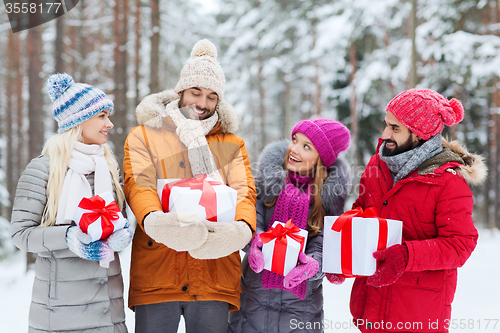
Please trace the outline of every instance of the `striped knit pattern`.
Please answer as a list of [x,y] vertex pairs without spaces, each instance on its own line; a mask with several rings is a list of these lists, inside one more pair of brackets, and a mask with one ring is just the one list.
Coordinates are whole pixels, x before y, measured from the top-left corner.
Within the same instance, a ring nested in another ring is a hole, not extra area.
[[80,124],[94,116],[100,112],[108,109],[111,115],[114,107],[113,102],[107,97],[103,91],[87,84],[81,83],[75,83],[72,77],[67,74],[56,74],[51,76],[47,82],[47,86],[49,94],[53,103],[53,115],[57,122],[59,127],[58,132],[60,133],[65,131]]

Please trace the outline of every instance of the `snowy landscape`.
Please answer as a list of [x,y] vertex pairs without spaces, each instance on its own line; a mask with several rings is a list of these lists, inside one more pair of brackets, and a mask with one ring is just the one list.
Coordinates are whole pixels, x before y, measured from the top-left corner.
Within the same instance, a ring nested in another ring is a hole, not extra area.
[[[468,261],[459,271],[458,287],[453,304],[452,319],[450,326],[450,332],[500,332],[500,288],[498,288],[498,278],[500,274],[500,261],[498,257],[500,250],[500,230],[479,229],[480,236],[477,247]],[[26,272],[25,254],[19,251],[16,254],[0,262],[0,332],[17,333],[27,332],[29,307],[34,274],[33,270]],[[352,318],[348,309],[350,291],[353,280],[349,280],[341,286],[335,286],[324,280],[324,290],[325,332],[359,332],[351,324]],[[128,291],[128,274],[130,262],[130,246],[120,253],[125,285],[125,290]],[[127,324],[129,332],[134,332],[134,313],[126,308]],[[182,319],[177,332],[185,332]]]

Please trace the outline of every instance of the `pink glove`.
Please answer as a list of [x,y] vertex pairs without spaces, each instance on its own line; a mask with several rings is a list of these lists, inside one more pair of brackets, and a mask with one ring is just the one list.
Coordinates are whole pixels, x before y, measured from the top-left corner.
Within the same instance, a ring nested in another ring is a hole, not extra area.
[[291,270],[285,277],[283,283],[284,287],[288,289],[292,289],[307,279],[311,278],[318,272],[319,268],[319,264],[316,259],[306,255],[305,253],[301,252],[299,254],[299,265]]
[[403,273],[408,262],[409,255],[408,250],[406,245],[397,244],[387,248],[373,253],[374,258],[380,261],[379,266],[374,274],[367,279],[367,285],[375,287],[387,286],[393,284]]
[[248,258],[249,264],[251,268],[254,272],[259,273],[264,269],[264,264],[265,266],[263,254],[261,250],[263,244],[260,238],[260,234],[257,234],[252,241],[249,256]]
[[345,280],[345,278],[337,274],[333,273],[325,273],[325,275],[330,283],[337,285],[338,285],[342,284]]

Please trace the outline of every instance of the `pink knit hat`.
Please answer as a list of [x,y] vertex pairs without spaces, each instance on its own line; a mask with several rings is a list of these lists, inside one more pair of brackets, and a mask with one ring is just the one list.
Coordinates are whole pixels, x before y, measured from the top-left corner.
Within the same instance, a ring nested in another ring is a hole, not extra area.
[[312,143],[318,152],[326,168],[330,168],[335,162],[339,153],[346,150],[349,146],[350,138],[350,132],[341,122],[320,118],[301,121],[293,128],[291,136],[293,137],[297,132],[304,134]]
[[202,87],[213,91],[217,93],[219,99],[223,99],[224,95],[224,91],[225,77],[222,69],[217,59],[217,51],[215,45],[206,39],[202,39],[195,44],[192,50],[191,55],[186,64],[181,71],[179,80],[174,90],[177,93],[181,92],[186,89],[194,87]]
[[390,112],[406,127],[422,139],[426,140],[435,135],[442,132],[444,124],[451,126],[460,122],[464,116],[464,110],[462,104],[454,98],[448,101],[444,96],[430,89],[411,89],[401,93],[392,99],[385,110]]

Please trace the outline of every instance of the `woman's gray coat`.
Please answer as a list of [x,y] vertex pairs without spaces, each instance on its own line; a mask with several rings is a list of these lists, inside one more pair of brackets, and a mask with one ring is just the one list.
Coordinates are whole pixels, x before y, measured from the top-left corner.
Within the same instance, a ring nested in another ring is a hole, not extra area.
[[[29,314],[29,333],[53,332],[116,333],[126,332],[123,293],[123,283],[118,253],[107,269],[100,266],[98,261],[92,261],[81,259],[68,249],[66,242],[66,232],[70,225],[39,227],[43,211],[47,201],[46,190],[49,173],[49,155],[43,155],[30,162],[19,180],[15,197],[11,222],[11,232],[14,243],[21,250],[37,254],[32,299]],[[94,173],[86,176],[93,189]]]
[[[230,326],[228,332],[240,333],[255,332],[263,333],[278,332],[324,332],[320,327],[323,320],[323,304],[322,281],[324,275],[321,270],[322,258],[323,231],[316,235],[308,238],[305,253],[319,261],[320,267],[318,273],[307,281],[307,292],[303,301],[289,291],[278,289],[265,289],[261,283],[262,273],[256,273],[249,267],[248,260],[249,246],[244,249],[247,253],[243,259],[242,268],[242,283],[241,306],[240,311],[230,313],[229,318]],[[255,179],[258,197],[256,206],[257,214],[257,233],[266,232],[275,208],[265,207],[264,203],[279,195],[286,182],[287,171],[283,169],[284,160],[289,141],[282,141],[268,145],[259,158],[259,163]],[[351,188],[350,174],[347,164],[338,158],[335,163],[329,170],[329,175],[325,181],[321,191],[322,200],[326,215],[338,215],[343,212],[344,202]],[[316,324],[317,329],[310,330],[304,329],[298,329],[298,322]]]

